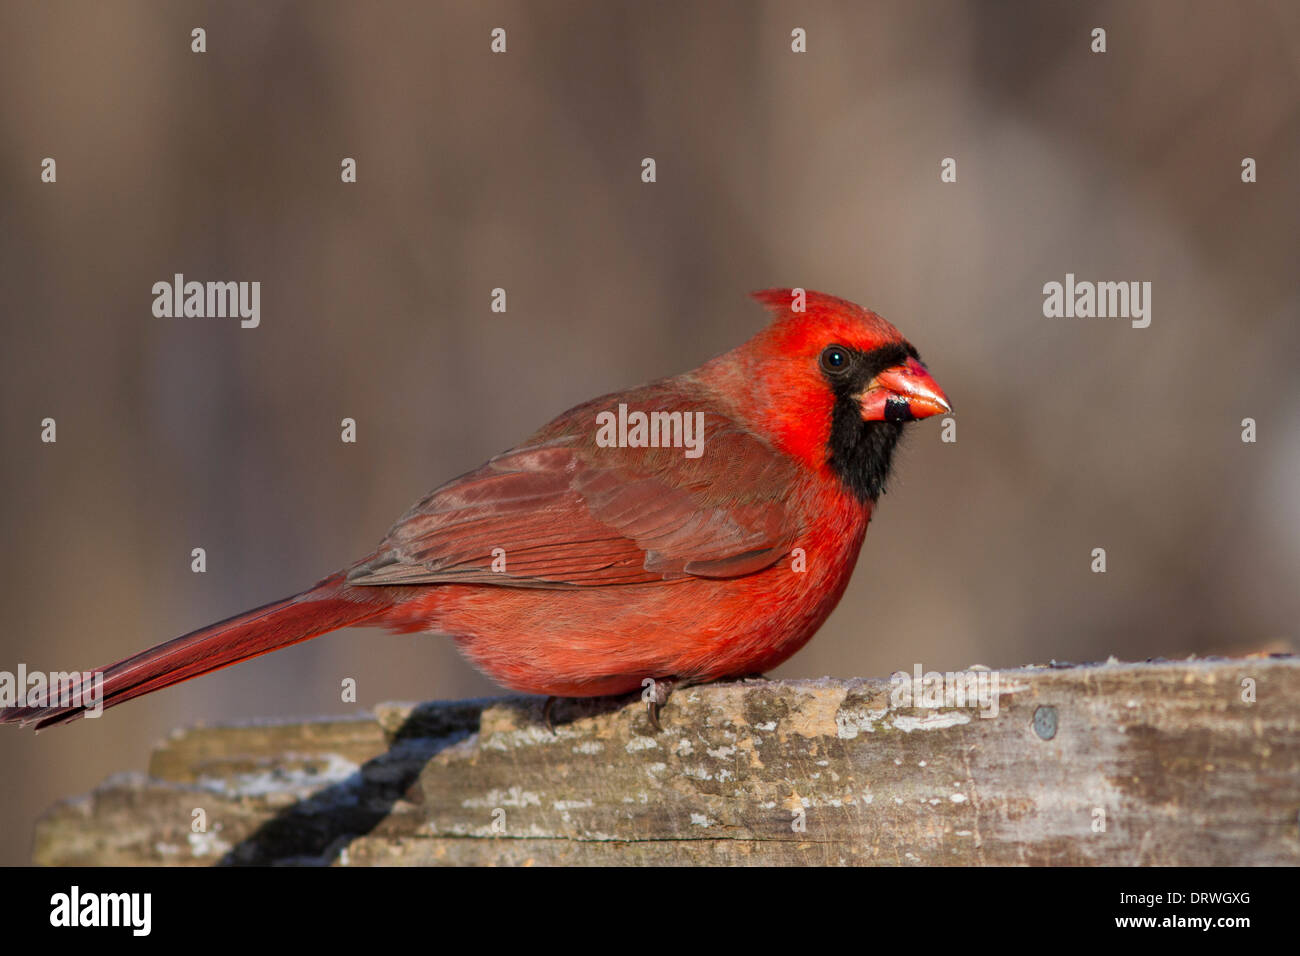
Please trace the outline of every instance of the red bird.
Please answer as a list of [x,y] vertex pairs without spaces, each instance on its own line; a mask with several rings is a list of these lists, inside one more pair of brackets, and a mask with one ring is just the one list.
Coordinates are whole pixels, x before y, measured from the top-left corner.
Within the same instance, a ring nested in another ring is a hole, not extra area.
[[[432,631],[450,634],[473,665],[507,688],[558,698],[623,694],[648,684],[651,721],[673,686],[759,674],[780,664],[802,647],[832,611],[846,588],[905,422],[949,411],[950,404],[909,343],[882,317],[844,300],[809,291],[802,311],[794,311],[797,290],[768,290],[754,296],[776,314],[771,324],[746,343],[690,372],[587,402],[561,415],[523,444],[438,488],[406,512],[372,553],[304,592],[216,623],[101,669],[104,708],[348,625],[382,626],[396,632]],[[75,719],[87,708],[63,702],[0,710],[0,721],[55,725]]]

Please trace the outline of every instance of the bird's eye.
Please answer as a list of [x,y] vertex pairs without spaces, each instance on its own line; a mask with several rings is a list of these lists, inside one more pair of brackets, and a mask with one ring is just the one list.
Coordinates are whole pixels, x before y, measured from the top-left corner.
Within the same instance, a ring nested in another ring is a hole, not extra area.
[[820,358],[820,364],[825,371],[832,372],[841,372],[850,365],[850,356],[848,350],[838,345],[832,345],[824,349]]

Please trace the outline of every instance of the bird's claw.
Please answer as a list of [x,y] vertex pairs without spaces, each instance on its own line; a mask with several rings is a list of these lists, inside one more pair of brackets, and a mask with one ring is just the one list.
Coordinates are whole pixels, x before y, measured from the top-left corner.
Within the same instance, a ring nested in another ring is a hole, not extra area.
[[656,733],[663,732],[659,717],[660,712],[678,682],[668,679],[649,680],[645,687],[643,698],[647,705],[647,714],[649,722]]
[[659,718],[659,711],[662,705],[656,701],[652,700],[647,705],[648,719],[655,733],[662,733],[662,727]]

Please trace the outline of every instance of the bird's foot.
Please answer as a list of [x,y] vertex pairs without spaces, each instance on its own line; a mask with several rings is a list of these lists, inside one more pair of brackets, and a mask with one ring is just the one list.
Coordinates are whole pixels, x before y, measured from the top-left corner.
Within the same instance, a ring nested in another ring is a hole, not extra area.
[[556,733],[552,717],[553,707],[559,698],[552,695],[547,698],[543,706],[542,715],[543,721],[548,731],[554,736]]
[[643,681],[642,701],[646,701],[648,720],[656,733],[663,732],[659,717],[661,709],[666,703],[673,690],[679,687],[685,686],[685,682],[670,678],[661,678],[657,679],[647,678]]

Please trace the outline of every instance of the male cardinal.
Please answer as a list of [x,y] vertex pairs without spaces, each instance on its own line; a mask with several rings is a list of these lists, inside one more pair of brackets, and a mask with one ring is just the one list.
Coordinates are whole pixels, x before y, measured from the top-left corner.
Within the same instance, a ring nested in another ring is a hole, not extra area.
[[[846,588],[905,422],[951,410],[948,400],[899,331],[875,313],[826,294],[779,289],[754,294],[775,314],[772,322],[749,341],[690,372],[587,402],[563,413],[521,445],[433,491],[401,517],[373,552],[302,593],[226,619],[102,668],[104,708],[348,625],[382,626],[396,632],[433,631],[451,635],[470,662],[505,687],[548,696],[554,698],[621,694],[647,686],[652,723],[672,686],[759,674],[783,662],[803,646],[836,606]],[[0,710],[0,722],[37,722],[38,729],[71,721],[87,709],[64,701]],[[619,442],[597,433],[615,415],[634,423],[642,411],[653,427],[619,428]],[[703,448],[683,448],[678,420],[703,423]]]

